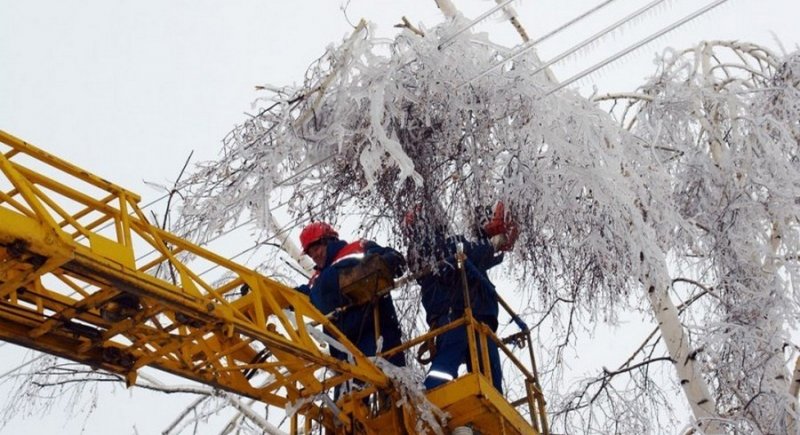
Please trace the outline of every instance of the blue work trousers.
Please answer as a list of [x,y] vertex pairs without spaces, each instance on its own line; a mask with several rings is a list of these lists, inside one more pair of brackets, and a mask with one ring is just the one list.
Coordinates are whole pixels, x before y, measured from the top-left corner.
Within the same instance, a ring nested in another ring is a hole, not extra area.
[[[468,370],[472,371],[466,325],[462,325],[441,335],[436,338],[436,352],[433,358],[430,369],[424,383],[425,389],[431,389],[443,384],[457,377],[460,364],[467,364]],[[493,385],[502,395],[502,369],[497,346],[492,339],[487,337],[487,348]],[[479,336],[476,330],[475,334],[479,363],[482,370],[483,362],[481,356],[481,348]],[[451,319],[446,315],[448,323],[458,318]],[[440,327],[447,323],[442,323]]]

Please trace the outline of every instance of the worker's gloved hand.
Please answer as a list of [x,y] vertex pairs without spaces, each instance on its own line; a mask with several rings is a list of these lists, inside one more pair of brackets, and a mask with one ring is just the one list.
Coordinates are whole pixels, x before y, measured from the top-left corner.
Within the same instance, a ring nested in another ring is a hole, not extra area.
[[519,228],[515,221],[509,221],[506,225],[506,230],[504,234],[505,238],[505,243],[500,244],[498,247],[498,251],[510,251],[513,247],[517,240],[519,236]]
[[483,228],[489,238],[505,233],[507,229],[506,226],[505,205],[502,201],[498,201],[494,208],[491,219],[483,226]]
[[493,217],[484,225],[483,229],[498,251],[508,251],[512,249],[519,235],[519,228],[517,224],[505,210],[505,206],[502,201],[498,201],[494,208]]

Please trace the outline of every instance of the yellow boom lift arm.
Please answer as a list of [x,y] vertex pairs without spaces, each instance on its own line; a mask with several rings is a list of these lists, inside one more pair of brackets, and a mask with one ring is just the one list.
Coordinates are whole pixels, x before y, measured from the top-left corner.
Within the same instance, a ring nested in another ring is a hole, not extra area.
[[[279,407],[298,404],[307,431],[313,420],[334,433],[415,433],[418,416],[412,406],[394,406],[402,402],[389,377],[353,345],[299,292],[150,224],[138,205],[140,197],[0,130],[0,261],[0,339],[123,375],[132,386],[138,369],[149,366]],[[526,420],[478,372],[428,394],[430,400],[453,415],[453,421],[478,427],[500,424],[507,433],[547,433],[544,406],[535,376],[526,374],[527,403],[532,423]],[[329,389],[355,379],[365,387],[355,397],[377,392],[389,405],[370,412],[364,400],[340,400],[338,406],[325,406]],[[322,325],[353,357],[347,362],[332,357],[321,345],[313,325]],[[220,269],[223,278],[211,283],[185,263],[184,258]],[[296,416],[292,421],[292,432],[300,430]],[[238,294],[244,284],[251,290],[245,295]],[[404,348],[423,342],[413,339]]]

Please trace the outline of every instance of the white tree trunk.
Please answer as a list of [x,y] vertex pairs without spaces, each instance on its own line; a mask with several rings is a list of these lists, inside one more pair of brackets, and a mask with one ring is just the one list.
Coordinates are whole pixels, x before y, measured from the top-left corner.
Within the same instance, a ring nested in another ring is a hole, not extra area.
[[672,301],[668,293],[669,283],[666,273],[662,273],[655,277],[646,276],[644,283],[646,292],[663,338],[678,375],[679,381],[699,428],[706,434],[716,434],[722,432],[715,413],[715,404],[710,394],[708,386],[702,377],[696,363],[697,350],[691,348],[679,317],[677,308]]
[[438,7],[446,18],[450,19],[453,18],[457,15],[458,11],[457,9],[451,0],[435,0]]
[[796,360],[795,366],[793,372],[792,379],[789,390],[790,395],[796,400],[800,391],[800,356]]

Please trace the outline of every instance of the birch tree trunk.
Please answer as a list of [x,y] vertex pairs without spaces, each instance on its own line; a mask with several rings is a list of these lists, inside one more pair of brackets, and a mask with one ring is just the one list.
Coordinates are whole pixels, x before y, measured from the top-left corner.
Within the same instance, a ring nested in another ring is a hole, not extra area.
[[680,384],[696,420],[698,428],[708,434],[722,433],[715,411],[715,404],[710,394],[709,388],[702,376],[696,361],[696,357],[699,351],[691,347],[680,320],[677,308],[671,299],[668,292],[670,285],[666,271],[666,263],[664,269],[654,274],[650,273],[646,274],[643,282],[650,303],[669,354],[677,373]]
[[793,403],[789,412],[786,418],[788,431],[791,433],[798,433],[798,420],[796,416],[798,411],[798,394],[800,391],[800,356],[796,360],[789,388],[789,393]]

